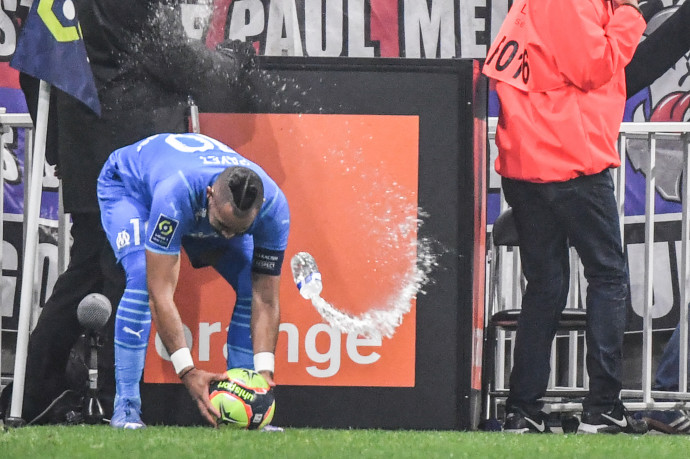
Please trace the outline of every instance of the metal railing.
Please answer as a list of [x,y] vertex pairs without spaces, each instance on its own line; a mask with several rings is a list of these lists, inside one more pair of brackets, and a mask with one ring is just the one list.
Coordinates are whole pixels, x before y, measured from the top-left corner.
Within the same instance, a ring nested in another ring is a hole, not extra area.
[[[688,314],[688,288],[690,249],[690,234],[688,206],[690,205],[690,193],[688,178],[690,174],[690,123],[672,122],[657,122],[653,123],[623,123],[620,131],[618,147],[623,158],[627,157],[628,138],[646,138],[649,146],[649,159],[646,168],[644,235],[643,324],[642,339],[641,390],[623,390],[621,396],[628,398],[642,398],[639,407],[654,407],[658,408],[687,407],[690,396],[687,390]],[[679,139],[682,149],[681,240],[681,247],[679,277],[680,308],[679,313],[680,335],[679,380],[679,392],[659,391],[652,391],[652,309],[653,305],[655,220],[657,216],[655,210],[657,167],[656,163],[657,149],[657,141],[664,138]],[[617,186],[619,205],[619,216],[624,222],[625,172],[622,166],[618,175]],[[677,402],[655,402],[654,398],[677,400]]]
[[[0,155],[3,155],[0,164],[0,270],[3,266],[4,230],[4,199],[5,179],[4,174],[5,134],[10,132],[13,129],[25,129],[25,147],[26,151],[32,151],[33,133],[33,124],[29,114],[23,113],[5,113],[5,108],[0,108]],[[2,375],[2,340],[4,333],[16,333],[16,330],[8,329],[4,329],[2,314],[0,314],[0,387],[4,387],[13,378]],[[4,287],[4,280],[0,278],[0,299],[3,299]],[[30,171],[30,168],[25,167],[24,171]]]
[[[640,367],[640,389],[623,389],[621,395],[629,409],[655,408],[659,409],[690,408],[690,395],[687,388],[688,317],[690,254],[690,227],[689,223],[690,187],[687,180],[690,175],[690,123],[672,122],[652,122],[632,123],[626,122],[621,125],[617,146],[622,158],[623,165],[615,170],[614,179],[622,239],[625,245],[625,223],[633,223],[635,217],[625,215],[626,168],[625,163],[629,149],[629,140],[645,140],[650,157],[641,168],[645,175],[644,254],[643,279],[642,347]],[[654,255],[655,223],[658,217],[655,210],[657,167],[657,141],[668,139],[677,140],[682,148],[681,192],[680,199],[682,208],[679,263],[680,329],[679,390],[675,392],[652,390],[653,336],[652,318],[654,277]],[[509,263],[502,263],[498,277],[497,298],[487,298],[487,316],[490,312],[490,301],[496,301],[505,307],[518,308],[521,296],[520,289],[521,273],[517,248],[511,254],[506,247],[501,247],[503,260],[508,259]],[[586,370],[583,359],[578,359],[578,332],[570,332],[566,335],[569,342],[568,362],[569,370],[567,388],[576,387],[578,369],[573,366],[579,364],[582,377],[581,387],[587,388]],[[571,288],[568,307],[578,305],[580,289],[572,287],[578,285],[578,266],[577,255],[573,249],[571,263]],[[499,395],[505,389],[505,374],[499,374],[512,363],[504,360],[502,365],[496,364],[495,384]],[[549,404],[553,411],[573,411],[581,408],[580,403],[554,402]],[[498,349],[512,348],[512,335],[508,332],[497,333]],[[490,118],[488,124],[489,148],[495,149],[496,118]],[[561,389],[557,385],[552,371],[549,389]],[[501,193],[500,212],[508,208]],[[496,360],[512,356],[496,354]]]

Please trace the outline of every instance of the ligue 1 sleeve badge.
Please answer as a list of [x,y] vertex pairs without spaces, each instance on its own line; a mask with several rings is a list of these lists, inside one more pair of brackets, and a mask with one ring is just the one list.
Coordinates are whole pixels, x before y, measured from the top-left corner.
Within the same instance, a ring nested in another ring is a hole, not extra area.
[[179,221],[161,214],[160,214],[154,228],[153,232],[150,237],[150,242],[163,248],[168,248],[173,237],[176,229],[179,223]]

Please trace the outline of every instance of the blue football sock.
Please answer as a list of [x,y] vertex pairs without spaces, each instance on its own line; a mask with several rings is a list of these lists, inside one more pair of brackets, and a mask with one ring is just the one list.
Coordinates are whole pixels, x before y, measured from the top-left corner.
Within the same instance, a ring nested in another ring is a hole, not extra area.
[[132,349],[116,345],[115,351],[116,381],[116,389],[118,399],[129,399],[140,403],[140,395],[139,384],[143,371],[146,353],[146,349]]
[[245,298],[238,297],[230,323],[227,338],[227,368],[242,368],[253,369],[253,348],[250,331],[251,313],[251,297]]
[[151,324],[151,314],[149,308],[149,297],[146,285],[145,261],[143,252],[134,252],[123,258],[122,263],[127,274],[127,286],[118,307],[115,323],[115,372],[117,399],[125,398],[140,401],[139,385],[143,372]]

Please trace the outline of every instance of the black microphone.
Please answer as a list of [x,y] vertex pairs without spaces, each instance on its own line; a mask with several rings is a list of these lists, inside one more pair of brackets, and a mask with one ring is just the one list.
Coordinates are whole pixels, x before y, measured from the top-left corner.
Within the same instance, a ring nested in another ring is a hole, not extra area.
[[97,350],[102,344],[99,339],[99,331],[107,323],[112,311],[112,307],[108,298],[101,294],[97,293],[91,293],[82,299],[77,308],[77,315],[80,325],[86,329],[90,347],[90,355],[88,360],[89,386],[83,405],[83,418],[87,424],[97,424],[102,422],[104,418],[104,411],[101,403],[98,397],[98,367]]

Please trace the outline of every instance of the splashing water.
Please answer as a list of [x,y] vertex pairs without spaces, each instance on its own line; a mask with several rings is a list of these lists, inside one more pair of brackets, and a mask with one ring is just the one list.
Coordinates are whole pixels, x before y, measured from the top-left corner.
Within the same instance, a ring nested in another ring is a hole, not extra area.
[[[356,316],[340,310],[336,308],[319,295],[311,298],[312,304],[323,319],[332,327],[344,333],[352,333],[368,337],[384,336],[391,339],[396,330],[402,323],[404,315],[410,311],[413,300],[431,280],[430,273],[438,264],[437,260],[438,256],[433,249],[434,241],[428,238],[422,238],[413,240],[408,249],[417,251],[416,257],[412,257],[413,262],[402,278],[398,285],[402,288],[387,301],[388,307],[384,308],[376,307],[366,312]],[[408,223],[413,223],[413,228],[419,229],[423,222],[420,218],[408,217]],[[406,236],[411,229],[409,225],[400,225],[398,229],[403,234],[396,234],[392,237]],[[420,209],[419,216],[426,216]]]

